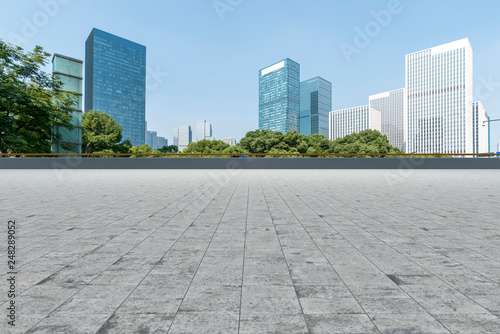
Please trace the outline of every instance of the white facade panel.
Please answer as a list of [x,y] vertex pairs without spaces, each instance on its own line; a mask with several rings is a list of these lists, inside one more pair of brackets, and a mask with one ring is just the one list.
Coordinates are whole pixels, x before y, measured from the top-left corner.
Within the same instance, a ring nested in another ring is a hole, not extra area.
[[473,88],[472,72],[473,54],[468,38],[440,46],[406,55],[406,79],[408,114],[407,153],[473,153],[473,128],[472,124]]
[[387,136],[391,145],[400,149],[405,150],[406,146],[407,128],[407,112],[406,89],[402,88],[402,89],[395,90],[375,95],[369,96],[369,105],[378,109],[381,114],[381,132]]
[[366,105],[357,107],[344,109],[330,112],[329,115],[329,139],[334,140],[345,137],[347,135],[369,129],[380,130],[381,119],[380,116],[380,112],[375,108]]

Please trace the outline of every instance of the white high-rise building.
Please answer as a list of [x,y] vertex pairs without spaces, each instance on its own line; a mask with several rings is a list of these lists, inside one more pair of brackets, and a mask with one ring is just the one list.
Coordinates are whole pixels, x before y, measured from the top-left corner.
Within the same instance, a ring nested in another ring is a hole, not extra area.
[[191,127],[188,125],[182,125],[178,127],[179,131],[179,141],[178,150],[182,152],[192,141],[192,134]]
[[489,128],[488,124],[489,118],[488,114],[486,112],[482,102],[478,101],[473,103],[473,153],[489,153]]
[[174,128],[173,133],[173,145],[179,147],[179,128]]
[[372,106],[366,105],[357,107],[344,109],[330,112],[329,115],[329,139],[332,140],[345,137],[347,135],[369,129],[381,131],[381,112]]
[[402,150],[406,150],[407,124],[407,111],[406,90],[404,88],[369,96],[369,105],[375,108],[381,112],[381,133],[387,135],[389,141],[392,146],[400,148]]
[[472,115],[473,97],[473,51],[468,39],[464,39],[406,55],[406,80],[408,116],[407,153],[473,153],[473,120]]
[[196,134],[196,140],[199,141],[206,139],[211,140],[213,140],[212,133],[212,127],[211,123],[210,123],[205,120],[199,120],[197,121]]
[[232,137],[227,137],[229,138],[225,138],[221,139],[223,142],[228,144],[232,147],[236,145],[237,143],[237,142],[236,138]]

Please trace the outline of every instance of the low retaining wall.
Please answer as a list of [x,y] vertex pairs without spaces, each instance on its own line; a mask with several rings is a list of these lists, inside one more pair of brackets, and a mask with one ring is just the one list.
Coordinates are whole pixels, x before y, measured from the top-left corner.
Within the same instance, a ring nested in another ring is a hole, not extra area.
[[410,169],[500,169],[500,158],[424,158],[420,159],[410,158],[0,158],[0,169],[399,169],[403,168]]

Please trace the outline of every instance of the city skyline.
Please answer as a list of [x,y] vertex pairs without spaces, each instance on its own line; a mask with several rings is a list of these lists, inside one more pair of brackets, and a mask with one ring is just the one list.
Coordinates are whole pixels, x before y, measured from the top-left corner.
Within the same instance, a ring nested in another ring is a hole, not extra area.
[[[334,89],[334,110],[364,104],[367,96],[404,87],[404,55],[469,36],[474,52],[474,101],[482,101],[491,119],[500,118],[500,70],[497,65],[500,54],[500,40],[490,32],[500,25],[494,19],[493,11],[500,6],[495,2],[487,0],[484,7],[466,3],[456,7],[452,1],[443,1],[438,4],[427,1],[414,2],[400,1],[400,6],[385,23],[380,23],[376,31],[363,40],[361,33],[373,22],[378,22],[373,15],[389,9],[387,1],[374,1],[369,4],[358,2],[343,4],[320,1],[305,5],[300,1],[286,2],[286,12],[278,14],[278,8],[283,8],[284,1],[269,2],[247,1],[222,14],[223,20],[210,2],[199,1],[189,5],[170,1],[158,5],[170,10],[159,10],[157,14],[124,1],[119,6],[90,1],[83,4],[74,2],[59,5],[50,12],[37,4],[9,4],[9,16],[0,14],[0,37],[8,42],[19,41],[19,45],[29,49],[38,44],[48,51],[82,59],[84,54],[83,41],[94,26],[122,37],[135,41],[148,47],[148,103],[146,116],[159,135],[172,139],[172,129],[178,124],[194,124],[197,119],[210,115],[211,122],[217,125],[218,137],[243,137],[246,132],[258,128],[255,71],[279,59],[289,57],[302,64],[308,64],[303,68],[302,79],[320,75],[332,82]],[[500,142],[500,123],[491,123],[491,144]],[[274,17],[276,21],[264,20],[262,26],[256,28],[249,23],[256,19],[257,12],[267,18]],[[302,18],[299,13],[305,8],[316,15],[315,19]],[[202,54],[209,66],[195,64],[194,55]],[[192,19],[205,26],[202,30],[188,27]],[[46,22],[32,20],[35,16],[42,17],[43,12],[50,19]],[[81,11],[81,18],[74,20],[69,11]],[[275,37],[284,31],[291,32],[278,42]],[[425,14],[426,28],[418,23]],[[482,16],[481,21],[470,20],[470,16]],[[132,18],[130,25],[124,26],[122,20]],[[352,46],[350,54],[343,51],[346,45]],[[113,17],[108,17],[111,10],[117,11]],[[442,15],[450,10],[455,15]],[[190,17],[184,24],[179,20]]]

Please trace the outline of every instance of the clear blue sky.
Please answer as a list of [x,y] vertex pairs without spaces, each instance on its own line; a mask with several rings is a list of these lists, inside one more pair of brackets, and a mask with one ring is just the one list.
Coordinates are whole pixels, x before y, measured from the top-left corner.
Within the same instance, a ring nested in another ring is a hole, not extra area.
[[[369,95],[404,87],[404,59],[405,54],[468,37],[474,50],[474,76],[476,95],[482,99],[491,118],[500,118],[500,3],[496,0],[459,1],[453,0],[400,0],[396,11],[378,31],[374,30],[369,45],[361,47],[348,63],[341,50],[342,43],[354,44],[356,26],[363,30],[375,20],[371,13],[388,9],[394,1],[386,0],[188,0],[137,1],[57,0],[23,1],[1,0],[0,25],[0,38],[19,44],[28,49],[40,44],[50,53],[56,52],[84,60],[84,43],[93,26],[147,46],[147,65],[151,75],[148,82],[147,103],[147,127],[172,141],[173,128],[185,123],[195,127],[197,119],[205,118],[213,124],[215,138],[242,137],[245,133],[258,127],[258,70],[287,57],[301,63],[301,80],[320,75],[333,83],[333,109],[367,104]],[[500,141],[500,122],[492,124],[492,150]],[[493,80],[493,85],[481,83]],[[213,4],[220,5],[218,12]]]

